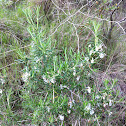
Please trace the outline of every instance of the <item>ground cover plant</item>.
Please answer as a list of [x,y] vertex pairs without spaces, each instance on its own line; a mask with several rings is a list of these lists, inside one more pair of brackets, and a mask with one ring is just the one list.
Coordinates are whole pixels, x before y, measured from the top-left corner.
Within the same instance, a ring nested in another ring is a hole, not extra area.
[[36,1],[32,0],[26,1],[11,1],[2,0],[0,8],[3,10],[0,13],[1,20],[0,29],[1,38],[0,67],[0,113],[1,125],[15,125],[27,125],[47,126],[50,125],[59,126],[78,125],[82,126],[91,125],[95,126],[108,125],[125,125],[125,92],[126,87],[125,46],[125,11],[123,7],[124,2],[120,0],[115,2],[107,0],[99,1],[60,1],[53,0],[47,1]]

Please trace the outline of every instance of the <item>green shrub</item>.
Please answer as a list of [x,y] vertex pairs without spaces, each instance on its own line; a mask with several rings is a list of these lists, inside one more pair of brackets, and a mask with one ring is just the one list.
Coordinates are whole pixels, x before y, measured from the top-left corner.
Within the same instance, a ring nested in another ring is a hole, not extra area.
[[[94,72],[93,68],[93,64],[97,63],[99,59],[104,57],[106,55],[103,51],[103,44],[99,41],[98,34],[98,30],[101,24],[97,24],[94,20],[92,25],[94,29],[95,36],[94,40],[95,42],[89,45],[85,54],[79,51],[77,52],[72,48],[63,48],[61,52],[55,49],[56,45],[54,43],[52,47],[52,42],[51,38],[46,36],[46,33],[43,26],[39,24],[39,8],[36,8],[36,16],[37,14],[36,20],[37,24],[35,24],[29,14],[31,13],[29,9],[25,11],[26,16],[29,23],[30,24],[28,30],[32,38],[30,50],[28,55],[24,55],[23,60],[27,60],[26,65],[23,71],[22,75],[22,79],[25,83],[22,89],[22,94],[21,96],[22,100],[23,114],[27,120],[31,120],[31,123],[45,125],[43,124],[49,125],[53,124],[64,125],[67,123],[67,120],[70,120],[69,124],[71,124],[72,120],[81,119],[81,118],[85,119],[87,124],[102,124],[100,120],[104,114],[108,120],[112,113],[111,111],[112,107],[115,103],[115,99],[114,98],[112,89],[116,82],[114,81],[112,86],[109,86],[109,81],[105,80],[103,88],[98,87],[91,79],[92,72]],[[49,39],[45,39],[45,35],[47,38]]]

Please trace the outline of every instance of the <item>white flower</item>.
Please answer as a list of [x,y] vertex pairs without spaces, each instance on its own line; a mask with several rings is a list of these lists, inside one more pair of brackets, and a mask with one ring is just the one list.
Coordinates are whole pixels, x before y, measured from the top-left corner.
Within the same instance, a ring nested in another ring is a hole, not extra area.
[[58,75],[60,72],[58,69],[57,71]]
[[47,79],[44,79],[45,84],[46,83],[47,83],[51,82]]
[[2,84],[6,83],[5,82],[5,80],[1,78],[2,79],[0,79]]
[[80,77],[81,76],[77,76],[76,80],[79,81]]
[[90,54],[91,56],[94,52],[94,50],[90,50],[89,56]]
[[92,74],[88,73],[88,76],[91,77],[91,75]]
[[27,82],[28,78],[30,75],[30,73],[29,72],[25,72],[24,74],[23,72],[22,78],[24,82]]
[[99,47],[97,45],[95,49],[97,52],[99,49]]
[[34,46],[34,42],[32,42],[31,45],[32,49]]
[[91,45],[90,43],[88,47],[89,47],[90,49]]
[[61,89],[65,88],[69,88],[65,85],[63,87],[61,83],[60,87]]
[[52,81],[50,82],[54,84],[56,82],[55,79],[55,78],[53,78],[49,81]]
[[94,59],[92,57],[91,63],[94,63]]
[[60,115],[59,114],[59,118],[62,122],[64,120],[64,116]]
[[69,107],[72,108],[72,102],[71,100],[68,104]]
[[67,110],[68,114],[72,113],[71,112],[71,110]]
[[102,46],[104,45],[101,44],[97,46],[96,46],[95,50],[98,51],[99,49],[102,50]]
[[104,58],[105,54],[106,53],[100,53],[99,56],[100,58]]
[[85,57],[85,59],[88,63],[89,60],[89,57]]
[[75,76],[76,75],[76,71],[74,69],[73,75]]
[[109,100],[109,106],[112,106],[112,100]]
[[95,98],[95,99],[99,99],[100,97],[98,94]]
[[74,72],[75,71],[75,67],[73,67]]
[[79,67],[82,67],[83,65],[83,63],[80,63]]
[[91,93],[91,89],[89,86],[87,88],[86,86],[88,93]]
[[104,102],[103,107],[105,107],[109,104],[107,103],[105,103]]
[[106,98],[107,94],[106,92],[102,94],[104,95],[102,96],[104,100]]
[[63,89],[62,83],[60,86],[60,89]]
[[109,116],[113,115],[112,114],[112,112],[109,112]]
[[75,104],[75,100],[73,98],[72,103]]
[[86,111],[89,111],[91,108],[91,104],[89,102],[88,104],[85,108]]
[[2,89],[0,89],[0,94],[2,94]]
[[47,107],[47,111],[50,112],[50,107]]
[[90,115],[93,115],[94,114],[94,110],[93,109],[90,111]]
[[46,76],[44,75],[42,77],[44,81],[46,78]]
[[100,105],[98,102],[97,104],[98,108]]
[[36,62],[37,63],[41,60],[39,59],[37,59]]

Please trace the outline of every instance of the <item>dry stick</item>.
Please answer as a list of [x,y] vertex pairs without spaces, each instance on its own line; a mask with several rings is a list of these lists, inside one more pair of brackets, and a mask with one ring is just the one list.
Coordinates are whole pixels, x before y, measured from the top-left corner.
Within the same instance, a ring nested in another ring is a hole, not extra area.
[[120,113],[119,111],[119,113],[115,119],[117,119],[121,114],[125,109],[126,111],[126,107],[124,107]]
[[121,21],[108,21],[110,20],[100,18],[95,16],[89,15],[86,14],[80,11],[80,13],[94,19],[97,19],[101,21],[106,21],[111,23],[112,22],[118,24],[116,25],[120,25],[119,26],[122,30],[124,33],[125,34],[126,33],[124,28],[121,26],[119,22]]
[[[118,7],[122,1],[122,0],[117,4],[117,8],[115,8],[112,12],[110,16],[111,26],[109,30],[108,35],[107,34],[108,39],[111,39],[111,34],[113,29],[115,25],[116,24],[113,24],[112,20],[113,22],[113,15],[118,8]],[[121,27],[122,27],[119,23],[118,25]],[[107,41],[107,40],[106,39],[106,41]]]
[[51,0],[52,2],[56,7],[57,8],[63,12],[64,14],[68,16],[66,12],[55,3],[54,0]]
[[[54,35],[57,31],[59,27],[66,23],[67,22],[74,16],[78,13],[85,7],[87,6],[87,4],[83,6],[73,14],[68,17],[61,22],[58,26],[53,29],[55,29],[54,32],[52,32],[50,36]],[[47,39],[48,39],[48,37],[43,40],[43,41]]]
[[[76,34],[77,38],[78,51],[79,54],[79,35],[78,35],[76,26],[75,26],[73,22],[72,24],[75,29]],[[69,20],[68,22],[70,23]]]
[[[10,66],[16,64],[22,64],[20,63],[15,62],[13,63],[12,63],[0,68],[0,70]],[[22,61],[22,63],[23,63],[23,62]]]
[[[108,66],[102,78],[102,82],[103,80],[103,79],[105,76],[107,72],[110,67],[112,60],[117,49],[115,49],[114,53],[111,58]],[[117,47],[116,46],[116,48],[117,48]]]

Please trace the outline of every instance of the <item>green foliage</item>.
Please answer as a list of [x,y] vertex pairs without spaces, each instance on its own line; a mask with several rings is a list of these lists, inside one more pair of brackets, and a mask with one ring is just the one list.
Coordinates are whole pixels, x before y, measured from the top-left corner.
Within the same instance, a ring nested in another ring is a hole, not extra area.
[[[111,87],[108,86],[108,80],[105,81],[105,87],[98,90],[95,85],[90,84],[90,78],[89,73],[91,74],[93,70],[89,66],[95,63],[92,61],[94,57],[92,54],[97,53],[99,54],[99,50],[102,46],[99,49],[92,48],[94,46],[95,48],[98,44],[98,38],[97,34],[100,24],[96,25],[95,21],[93,23],[94,31],[97,37],[97,41],[95,45],[89,46],[88,51],[86,55],[90,57],[86,57],[82,52],[75,52],[73,48],[64,48],[62,52],[55,51],[55,44],[52,48],[51,42],[52,43],[50,38],[44,40],[45,33],[44,26],[38,25],[34,23],[31,16],[30,17],[31,11],[29,9],[25,11],[29,25],[28,30],[32,38],[30,50],[27,56],[28,61],[26,62],[26,66],[23,73],[22,78],[24,80],[25,84],[23,88],[21,97],[23,101],[22,106],[24,111],[24,115],[31,115],[27,119],[32,121],[32,123],[39,124],[43,125],[44,123],[51,124],[55,122],[58,124],[66,123],[64,117],[69,119],[69,116],[74,115],[76,120],[79,117],[84,118],[91,121],[92,119],[96,122],[101,118],[103,113],[108,117],[111,115],[111,109],[114,104],[113,97],[113,91],[112,91],[115,81]],[[37,15],[36,19],[39,23],[39,7],[36,10]],[[96,51],[91,53],[92,49]],[[94,58],[97,59],[97,57]],[[102,54],[102,49],[101,52]]]
[[[124,98],[119,99],[118,96],[120,92],[118,90],[115,94],[114,90],[117,80],[111,80],[106,79],[102,83],[96,82],[97,71],[100,69],[99,66],[100,61],[104,61],[104,57],[108,56],[106,52],[102,30],[102,21],[100,21],[96,18],[89,17],[84,14],[85,10],[81,8],[81,14],[78,14],[76,9],[66,10],[60,15],[58,15],[58,18],[54,15],[57,20],[54,19],[50,21],[48,19],[51,14],[45,16],[43,8],[45,7],[37,6],[33,7],[28,3],[19,1],[19,3],[6,1],[2,1],[0,7],[1,10],[0,15],[0,20],[2,23],[0,28],[1,41],[0,56],[1,60],[0,65],[0,88],[0,118],[2,122],[2,125],[25,125],[29,124],[38,125],[71,125],[84,119],[85,125],[106,125],[112,120],[114,113],[114,109],[116,105],[124,100]],[[94,7],[98,6],[99,8],[104,10],[104,13],[95,11],[96,14],[103,19],[106,12],[114,10],[117,6],[111,7],[111,2],[105,0],[99,4],[96,2],[90,11],[92,11]],[[60,12],[54,9],[52,11]],[[84,15],[83,19],[82,17],[83,13]]]

